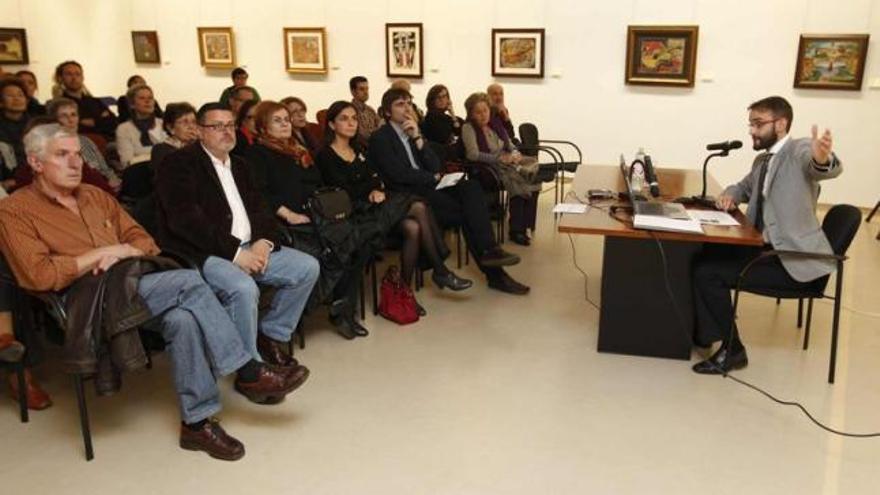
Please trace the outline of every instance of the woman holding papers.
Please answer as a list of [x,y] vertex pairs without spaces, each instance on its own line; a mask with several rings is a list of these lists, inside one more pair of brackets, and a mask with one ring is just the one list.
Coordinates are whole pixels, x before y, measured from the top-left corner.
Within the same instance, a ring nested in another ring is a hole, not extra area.
[[421,254],[433,270],[432,279],[438,287],[459,291],[471,287],[472,281],[457,276],[445,266],[444,260],[450,253],[443,240],[442,232],[438,226],[428,205],[412,194],[386,192],[383,184],[373,166],[363,157],[354,139],[357,134],[357,111],[350,102],[338,101],[329,106],[325,134],[326,143],[316,160],[325,183],[345,189],[349,195],[354,209],[353,218],[360,233],[380,243],[379,248],[383,247],[386,236],[393,231],[402,235],[403,243],[401,250],[401,273],[405,283],[411,284],[413,274]]

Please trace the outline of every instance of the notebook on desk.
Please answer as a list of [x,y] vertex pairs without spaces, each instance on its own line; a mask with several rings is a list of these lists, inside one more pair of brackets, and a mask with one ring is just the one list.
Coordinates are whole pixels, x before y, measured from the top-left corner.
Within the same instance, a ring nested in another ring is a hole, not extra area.
[[633,227],[639,229],[702,234],[703,230],[700,222],[692,219],[682,204],[659,201],[648,201],[633,191],[624,156],[620,154],[620,170],[627,188],[627,192],[633,206]]

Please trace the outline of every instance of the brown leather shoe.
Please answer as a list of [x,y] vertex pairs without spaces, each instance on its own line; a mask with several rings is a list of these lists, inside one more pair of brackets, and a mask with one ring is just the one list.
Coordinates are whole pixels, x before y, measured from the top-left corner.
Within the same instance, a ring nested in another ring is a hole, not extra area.
[[14,363],[20,361],[24,354],[25,350],[24,345],[17,341],[15,339],[13,334],[3,333],[5,334],[0,334],[0,361],[10,363]]
[[[33,410],[43,410],[51,406],[52,402],[49,396],[39,385],[33,377],[29,370],[25,370],[25,374],[27,405],[28,409]],[[8,378],[9,386],[9,391],[12,398],[17,401],[19,397],[18,380],[16,373],[11,373]]]
[[288,368],[280,368],[262,363],[258,372],[257,380],[253,382],[244,382],[239,378],[235,379],[234,389],[252,401],[259,404],[277,404],[288,394],[303,384],[309,376],[309,370],[303,366]]
[[200,430],[195,431],[181,424],[180,437],[180,447],[187,450],[198,451],[204,451],[213,458],[230,461],[241,459],[246,454],[242,443],[225,432],[216,418],[209,418]]
[[288,345],[287,343],[274,340],[266,336],[258,331],[257,342],[257,348],[260,355],[266,363],[286,368],[295,367],[299,366],[299,362],[285,351]]

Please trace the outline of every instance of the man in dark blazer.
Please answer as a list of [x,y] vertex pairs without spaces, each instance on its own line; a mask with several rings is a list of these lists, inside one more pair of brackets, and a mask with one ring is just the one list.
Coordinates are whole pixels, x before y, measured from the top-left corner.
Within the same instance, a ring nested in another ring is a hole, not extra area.
[[[280,230],[259,193],[252,184],[245,161],[229,154],[235,144],[234,116],[227,106],[217,103],[210,103],[201,107],[197,114],[200,140],[169,155],[156,169],[156,193],[159,210],[159,236],[162,247],[191,256],[199,266],[206,281],[211,286],[239,329],[253,356],[273,364],[294,369],[305,369],[284,351],[299,321],[319,272],[318,260],[302,252],[281,246]],[[269,310],[258,322],[259,289],[257,283],[277,288]]]
[[442,163],[426,144],[426,140],[420,133],[411,102],[411,95],[405,90],[391,88],[383,96],[380,112],[388,123],[374,132],[370,138],[369,153],[371,161],[380,173],[389,190],[413,193],[427,199],[440,225],[444,227],[462,226],[468,245],[482,271],[486,274],[490,288],[513,294],[523,295],[528,293],[529,288],[513,279],[502,267],[519,263],[519,257],[502,249],[495,240],[487,206],[482,189],[476,181],[462,180],[457,185],[438,190],[436,186],[441,177]]
[[[717,208],[725,210],[735,209],[739,203],[748,203],[747,216],[754,226],[763,233],[766,249],[832,254],[832,249],[815,215],[820,180],[833,179],[842,173],[842,164],[832,151],[832,137],[828,129],[820,136],[814,124],[811,138],[793,139],[789,136],[793,115],[792,107],[784,98],[773,96],[758,101],[749,106],[749,129],[755,151],[764,151],[757,156],[751,170],[739,183],[729,186],[718,199]],[[735,286],[740,272],[763,249],[707,244],[694,267],[694,295],[698,326],[695,340],[699,346],[708,346],[719,339],[723,344],[712,357],[695,365],[693,371],[703,374],[718,374],[747,366],[748,360],[733,319],[730,292]],[[748,287],[778,289],[817,279],[834,271],[835,263],[826,261],[772,257],[769,261],[756,264],[747,277]]]

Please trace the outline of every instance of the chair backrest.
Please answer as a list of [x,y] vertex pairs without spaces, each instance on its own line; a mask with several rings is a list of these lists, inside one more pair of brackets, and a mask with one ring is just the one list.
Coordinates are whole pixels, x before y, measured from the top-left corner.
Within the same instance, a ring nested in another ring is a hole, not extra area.
[[531,156],[537,156],[538,153],[537,148],[539,145],[539,137],[537,128],[534,124],[525,122],[519,125],[518,129],[523,149],[522,151],[524,155]]
[[822,228],[835,254],[842,255],[846,253],[860,226],[862,215],[860,210],[855,206],[844,204],[839,204],[832,207],[827,213],[823,221]]

